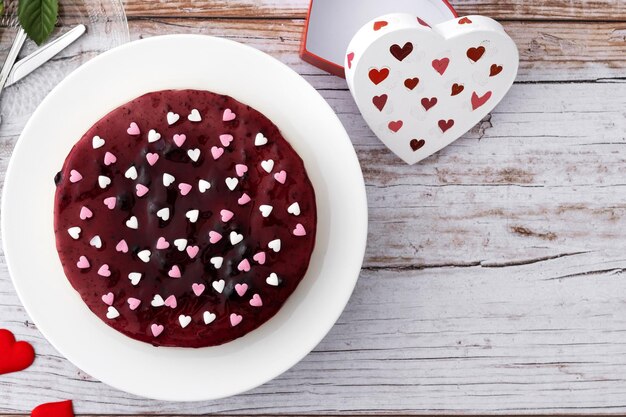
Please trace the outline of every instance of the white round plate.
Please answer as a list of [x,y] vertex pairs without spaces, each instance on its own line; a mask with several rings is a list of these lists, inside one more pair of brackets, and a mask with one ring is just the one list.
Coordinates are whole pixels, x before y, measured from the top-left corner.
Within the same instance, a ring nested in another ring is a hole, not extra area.
[[[246,391],[275,378],[298,362],[320,342],[341,314],[355,286],[364,254],[367,231],[367,207],[364,183],[358,161],[346,131],[328,104],[303,78],[283,64],[259,51],[224,39],[191,35],[175,35],[151,38],[124,45],[95,58],[74,72],[52,91],[33,114],[17,143],[7,172],[2,205],[2,224],[4,248],[10,273],[21,301],[40,331],[69,360],[88,374],[116,388],[138,395],[162,400],[185,401],[217,399]],[[54,177],[74,143],[100,118],[116,107],[142,94],[157,90],[178,88],[204,89],[230,95],[262,112],[276,124],[303,159],[316,193],[319,219],[316,245],[306,277],[277,315],[258,329],[239,339],[221,346],[201,349],[159,348],[128,338],[109,327],[91,313],[65,277],[56,251],[53,224]]]

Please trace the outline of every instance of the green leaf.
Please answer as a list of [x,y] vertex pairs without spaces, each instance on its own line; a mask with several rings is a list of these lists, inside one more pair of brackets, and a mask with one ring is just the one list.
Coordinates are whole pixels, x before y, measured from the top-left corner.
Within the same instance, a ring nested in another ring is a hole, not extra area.
[[4,1],[2,0],[0,0],[0,15],[2,15],[4,11]]
[[58,12],[58,0],[19,0],[18,7],[18,12],[19,22],[30,38],[39,45],[46,41],[53,30],[57,20]]

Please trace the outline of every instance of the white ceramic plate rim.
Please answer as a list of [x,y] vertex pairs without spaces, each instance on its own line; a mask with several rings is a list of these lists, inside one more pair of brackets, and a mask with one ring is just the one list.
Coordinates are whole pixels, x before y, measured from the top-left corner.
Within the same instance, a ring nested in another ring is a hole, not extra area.
[[[60,353],[85,372],[114,387],[138,395],[160,400],[193,401],[217,399],[237,394],[261,385],[286,371],[305,356],[320,342],[340,316],[356,284],[364,254],[367,234],[367,203],[362,173],[348,135],[332,109],[313,87],[287,66],[257,50],[228,40],[198,35],[169,35],[137,41],[106,52],[73,72],[46,97],[28,122],[16,146],[7,171],[2,200],[2,223],[3,241],[9,272],[22,303],[40,331]],[[201,349],[157,348],[128,338],[108,327],[90,312],[64,276],[55,248],[52,216],[54,191],[53,178],[72,146],[90,126],[112,109],[143,93],[168,88],[197,88],[227,94],[258,109],[274,121],[303,159],[316,192],[319,219],[316,247],[307,274],[295,292],[275,317],[255,331],[239,339],[221,346]]]

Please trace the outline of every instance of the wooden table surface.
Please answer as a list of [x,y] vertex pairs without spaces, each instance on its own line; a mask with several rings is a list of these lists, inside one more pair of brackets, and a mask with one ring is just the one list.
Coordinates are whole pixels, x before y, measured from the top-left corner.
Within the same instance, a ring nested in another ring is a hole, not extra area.
[[[328,75],[301,61],[297,52],[308,0],[128,0],[126,7],[132,39],[170,33],[198,33],[222,36],[257,47],[291,66],[316,87],[342,119],[357,151],[366,180],[370,213],[369,242],[361,276],[351,301],[334,329],[306,359],[279,378],[246,394],[220,401],[188,404],[161,403],[134,397],[97,382],[64,359],[42,337],[21,306],[10,281],[4,258],[0,258],[0,326],[13,330],[20,338],[32,341],[38,353],[37,362],[26,371],[0,377],[0,414],[24,414],[39,403],[72,398],[79,414],[322,413],[626,413],[626,203],[626,0],[453,0],[460,14],[480,13],[499,19],[518,45],[521,56],[520,74],[510,93],[492,113],[460,140],[416,166],[407,166],[385,149],[367,128],[342,80]],[[15,105],[28,102],[28,88],[8,88],[0,108],[4,120],[0,128],[0,173],[4,173],[15,141],[35,105]]]

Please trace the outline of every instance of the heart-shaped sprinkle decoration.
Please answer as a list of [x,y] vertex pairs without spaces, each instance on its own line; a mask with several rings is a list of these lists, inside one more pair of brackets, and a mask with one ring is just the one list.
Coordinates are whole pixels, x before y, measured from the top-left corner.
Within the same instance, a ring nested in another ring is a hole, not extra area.
[[195,149],[187,151],[187,154],[192,161],[197,162],[200,157],[201,152],[200,149],[196,148]]
[[232,211],[225,209],[223,209],[220,211],[221,219],[223,222],[227,222],[231,220],[233,218],[234,214]]
[[114,209],[116,205],[117,199],[116,197],[108,197],[104,199],[103,202],[110,210],[112,210]]
[[192,186],[186,183],[180,183],[178,186],[179,190],[181,195],[185,196],[186,195],[191,191],[192,187]]
[[100,187],[100,188],[104,189],[110,185],[111,184],[111,180],[110,178],[106,176],[100,175],[98,178],[98,183]]
[[155,129],[151,129],[148,134],[148,141],[149,143],[153,143],[161,139],[161,134],[156,131]]
[[169,220],[170,216],[170,209],[166,207],[167,208],[163,208],[157,211],[156,215],[161,219],[164,221],[165,221]]
[[154,337],[157,337],[164,332],[164,326],[162,325],[156,324],[152,324],[151,327],[151,331]]
[[81,230],[81,228],[77,226],[73,227],[71,227],[67,230],[69,235],[75,240],[78,240],[80,236]]
[[244,272],[249,272],[251,268],[251,266],[248,260],[247,259],[243,259],[238,265],[238,270]]
[[138,299],[133,297],[131,297],[127,299],[127,302],[129,306],[130,310],[134,311],[135,310],[138,308],[141,303],[141,300]]
[[222,293],[225,287],[225,282],[222,278],[221,280],[212,282],[212,286],[216,292],[217,291],[218,293]]
[[167,187],[169,186],[175,182],[175,177],[172,175],[168,173],[164,173],[163,176],[163,184],[166,188]]
[[107,151],[105,154],[104,159],[104,164],[107,166],[114,164],[117,160],[117,157],[113,154],[112,153]]
[[234,139],[234,138],[232,135],[228,134],[223,134],[219,136],[220,142],[224,147],[228,147],[230,144]]
[[97,135],[92,138],[92,145],[93,149],[97,149],[103,147],[106,141]]
[[165,302],[161,296],[162,295],[157,294],[155,295],[154,296],[152,302],[151,300],[151,305],[154,307],[161,307],[165,305]]
[[188,243],[187,239],[181,238],[174,240],[174,244],[179,251],[181,252],[185,251],[186,248]]
[[254,307],[260,307],[263,305],[262,300],[259,294],[254,294],[252,298],[249,302],[250,305]]
[[242,316],[235,313],[231,313],[230,318],[230,322],[232,327],[234,327],[241,323],[241,322],[243,318]]
[[170,246],[169,242],[163,237],[159,237],[156,244],[156,249],[163,250],[169,248]]
[[70,182],[72,183],[76,183],[82,180],[83,178],[83,177],[79,172],[75,170],[71,170],[70,173]]
[[279,279],[276,273],[271,273],[266,279],[266,283],[269,285],[274,286],[278,286],[279,284]]
[[146,195],[148,193],[149,189],[149,188],[142,184],[136,184],[135,189],[136,187],[136,194],[138,197],[142,197]]
[[186,135],[184,134],[176,134],[173,136],[173,140],[175,144],[179,147],[183,147],[182,146],[186,140]]
[[93,213],[88,207],[84,206],[82,206],[80,211],[79,216],[81,220],[85,220],[93,217]]
[[114,307],[113,306],[109,306],[107,310],[107,312],[106,317],[111,320],[118,318],[120,315],[119,311]]
[[280,239],[276,239],[271,241],[268,243],[268,248],[272,249],[275,252],[279,252],[281,249],[281,241]]
[[232,191],[236,188],[239,182],[240,181],[236,178],[232,177],[229,177],[225,179],[225,182],[228,188]]
[[164,304],[166,306],[172,309],[175,309],[177,306],[177,300],[175,296],[174,295],[170,295],[169,297],[165,299]]
[[211,149],[211,153],[214,160],[218,160],[224,153],[224,148],[213,146]]
[[255,146],[262,146],[268,143],[268,139],[263,134],[259,132],[255,137]]
[[179,318],[179,322],[182,328],[186,328],[191,322],[192,318],[190,316],[184,315],[180,315]]
[[96,248],[99,249],[102,247],[102,241],[99,235],[95,235],[90,241],[89,243],[91,246]]
[[298,216],[301,214],[301,210],[298,202],[295,202],[289,206],[287,210],[288,213],[294,215],[294,216]]
[[143,250],[137,253],[137,255],[144,263],[148,263],[150,260],[151,255],[151,251],[146,249],[147,250]]
[[215,231],[210,231],[209,234],[209,239],[210,243],[214,244],[218,242],[222,239],[222,235],[219,233]]
[[244,238],[242,234],[240,234],[235,231],[231,231],[230,236],[230,241],[233,246],[241,242],[243,239]]
[[306,231],[302,224],[298,223],[292,232],[294,236],[304,236],[306,235]]
[[260,211],[263,217],[267,218],[271,213],[273,209],[273,207],[269,205],[261,205],[259,208]]
[[279,172],[274,174],[274,176],[275,180],[282,184],[285,184],[287,176],[287,175],[286,171],[282,170]]
[[188,255],[191,259],[195,258],[199,252],[199,246],[195,246],[188,246],[186,249],[186,251]]
[[238,204],[240,205],[244,205],[251,201],[251,199],[247,193],[243,193],[241,197],[238,200]]
[[85,256],[81,256],[80,255],[79,260],[76,265],[80,269],[86,269],[90,267],[90,264],[88,260]]
[[203,319],[205,324],[207,325],[211,323],[216,319],[216,315],[213,313],[206,311],[203,314]]
[[271,173],[274,167],[274,161],[270,159],[271,160],[266,160],[261,162],[261,166],[267,173]]
[[211,188],[211,184],[207,181],[202,179],[198,181],[198,188],[201,193],[203,193],[210,189]]
[[174,265],[168,272],[168,276],[171,278],[181,278],[182,275],[180,269],[177,265]]
[[167,122],[170,126],[177,122],[180,118],[180,115],[176,113],[172,112],[168,112],[166,118],[167,118]]
[[242,164],[237,164],[235,167],[235,171],[236,173],[239,177],[243,177],[246,172],[248,171],[248,167],[246,165]]
[[128,128],[127,127],[127,132],[129,135],[136,136],[140,135],[140,130],[138,126],[135,122],[131,122]]
[[114,294],[111,292],[109,292],[101,297],[102,301],[106,304],[110,306],[113,304],[114,300]]
[[126,222],[126,226],[129,228],[134,229],[138,229],[138,221],[136,216],[131,216]]
[[150,166],[154,166],[158,160],[159,159],[159,155],[156,153],[147,153],[146,156],[147,162],[148,162]]
[[111,276],[111,272],[108,264],[104,264],[98,269],[97,274],[103,277],[109,277]]
[[135,167],[136,166],[131,166],[125,173],[125,177],[132,180],[136,180],[138,177],[138,173]]
[[265,252],[258,252],[253,256],[253,260],[262,265],[264,264],[266,260],[266,256]]
[[124,253],[127,253],[129,249],[127,243],[123,238],[122,240],[120,240],[116,246],[116,251]]
[[138,285],[142,277],[142,274],[138,272],[132,272],[128,274],[128,278],[133,286],[134,286]]
[[200,122],[202,119],[200,114],[198,110],[196,109],[192,109],[190,114],[188,116],[188,120],[192,122]]
[[236,118],[236,114],[230,109],[226,109],[223,113],[223,121],[226,122],[234,120]]
[[199,215],[199,210],[195,209],[194,209],[186,212],[186,218],[192,223],[196,223],[198,219]]
[[246,283],[240,284],[239,283],[235,285],[235,290],[239,296],[244,296],[248,289],[248,285]]
[[210,259],[210,263],[217,269],[221,268],[221,267],[223,263],[223,257],[213,257]]

